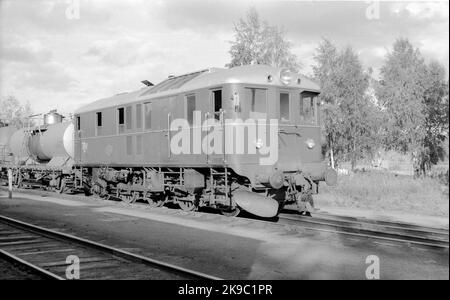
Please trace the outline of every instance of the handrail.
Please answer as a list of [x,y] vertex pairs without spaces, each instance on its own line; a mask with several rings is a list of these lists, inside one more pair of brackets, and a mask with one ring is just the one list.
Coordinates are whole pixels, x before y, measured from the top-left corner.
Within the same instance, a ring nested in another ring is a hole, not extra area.
[[170,160],[171,156],[171,132],[170,134],[171,113],[169,112],[167,116],[167,133],[168,141],[167,139],[168,153],[168,157]]
[[[208,112],[206,112],[205,115],[205,117],[207,129],[208,130],[205,137],[207,142],[206,145],[207,145],[205,151],[206,149],[206,163],[209,164],[209,155],[210,141],[208,140],[209,126],[208,122],[209,120],[210,113]],[[203,133],[203,129],[202,127],[202,131]]]

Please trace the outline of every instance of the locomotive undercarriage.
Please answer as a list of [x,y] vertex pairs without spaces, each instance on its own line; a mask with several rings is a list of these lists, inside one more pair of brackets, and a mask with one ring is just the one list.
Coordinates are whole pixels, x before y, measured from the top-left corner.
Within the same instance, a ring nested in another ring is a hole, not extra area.
[[[278,211],[282,210],[285,204],[296,204],[299,211],[308,214],[313,207],[312,194],[317,192],[317,184],[310,178],[297,173],[285,174],[283,178],[283,186],[277,189],[266,185],[252,185],[247,178],[237,175],[231,168],[223,167],[198,168],[150,167],[129,168],[93,167],[74,167],[70,172],[59,170],[36,169],[19,167],[13,169],[13,185],[18,188],[39,188],[54,191],[60,193],[74,193],[83,192],[87,195],[95,195],[102,198],[130,203],[142,202],[157,208],[170,203],[177,206],[186,211],[193,211],[203,207],[215,209],[227,216],[235,216],[239,214],[242,207],[250,212],[249,206],[242,205],[242,198],[252,198],[259,203],[265,199],[274,199],[278,204]],[[6,168],[1,172],[2,178],[7,183]]]
[[225,215],[237,215],[240,211],[237,204],[234,200],[233,192],[238,189],[245,189],[248,182],[234,174],[229,168],[203,168],[199,169],[185,168],[138,168],[117,169],[111,168],[92,168],[90,188],[91,192],[99,197],[131,203],[136,202],[145,202],[152,206],[159,207],[169,203],[177,204],[182,209],[186,211],[192,211],[202,207],[208,207],[216,209]]
[[91,168],[91,178],[90,189],[91,193],[104,198],[124,201],[129,203],[138,202],[145,202],[152,206],[159,207],[169,203],[175,204],[185,211],[192,211],[202,207],[217,209],[223,214],[229,216],[239,215],[241,202],[239,197],[248,197],[256,194],[259,202],[265,199],[272,199],[277,202],[279,211],[287,204],[296,204],[300,212],[308,214],[314,207],[311,195],[317,192],[317,184],[308,176],[298,173],[286,174],[283,179],[284,183],[281,188],[276,189],[266,185],[252,185],[248,179],[238,175],[230,168],[225,167],[207,168],[129,168],[125,169],[103,168]]

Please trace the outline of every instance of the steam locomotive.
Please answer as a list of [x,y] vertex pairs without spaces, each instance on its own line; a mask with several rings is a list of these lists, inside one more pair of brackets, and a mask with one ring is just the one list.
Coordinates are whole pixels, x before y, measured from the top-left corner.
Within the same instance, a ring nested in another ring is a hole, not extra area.
[[190,211],[203,207],[213,208],[228,216],[235,216],[242,210],[261,217],[269,218],[277,215],[285,204],[296,204],[301,212],[307,211],[312,194],[318,193],[319,182],[324,181],[330,185],[336,184],[337,174],[323,160],[321,148],[321,122],[319,96],[319,86],[308,78],[285,69],[261,65],[250,65],[224,69],[213,68],[171,77],[155,85],[144,80],[144,88],[133,92],[120,94],[93,102],[75,111],[72,121],[65,121],[55,110],[44,116],[44,125],[19,129],[8,126],[0,128],[0,165],[2,178],[6,178],[7,168],[13,168],[15,187],[41,187],[63,193],[82,192],[104,198],[132,202],[140,201],[158,207],[170,202],[178,204],[181,209]]

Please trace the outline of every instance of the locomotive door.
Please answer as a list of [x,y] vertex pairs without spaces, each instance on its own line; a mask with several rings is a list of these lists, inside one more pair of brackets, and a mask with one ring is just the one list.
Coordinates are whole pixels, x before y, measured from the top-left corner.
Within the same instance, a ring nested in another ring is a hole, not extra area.
[[223,89],[221,88],[211,89],[209,100],[209,109],[205,116],[206,120],[207,131],[205,131],[207,140],[206,141],[206,151],[207,163],[213,165],[222,165],[226,162],[225,145],[225,111],[223,108]]
[[80,116],[76,116],[75,119],[75,129],[73,133],[74,147],[74,159],[77,164],[81,163],[82,157],[82,152],[81,131]]
[[279,164],[293,167],[301,165],[299,152],[300,150],[300,142],[302,137],[300,129],[295,123],[295,112],[298,111],[296,104],[298,101],[298,95],[287,90],[279,89],[276,98],[279,126],[279,146]]

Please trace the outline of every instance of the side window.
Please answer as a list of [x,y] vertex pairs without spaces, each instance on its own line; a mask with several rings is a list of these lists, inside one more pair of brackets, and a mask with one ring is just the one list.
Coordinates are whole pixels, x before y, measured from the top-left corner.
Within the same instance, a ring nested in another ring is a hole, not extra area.
[[217,90],[213,91],[213,100],[214,112],[214,116],[216,120],[220,120],[220,112],[222,108],[222,90]]
[[95,133],[96,135],[100,135],[103,133],[101,132],[102,126],[102,112],[97,112],[96,115],[96,124]]
[[267,99],[267,92],[265,89],[251,88],[245,88],[245,100],[249,102],[250,104],[250,112],[249,116],[250,118],[259,119],[266,119],[267,117],[266,105]]
[[317,96],[317,94],[309,92],[304,92],[300,94],[300,124],[307,125],[315,125],[316,123],[316,119],[315,114],[316,116],[315,107],[315,99]]
[[151,129],[151,102],[148,102],[144,104],[144,110],[145,114],[144,118],[145,124],[145,129]]
[[186,96],[186,118],[188,122],[192,127],[193,124],[193,114],[195,110],[195,104],[196,98],[194,94],[192,94]]
[[124,132],[125,116],[125,112],[123,107],[117,109],[118,121],[118,133],[122,133]]
[[142,104],[137,104],[136,107],[136,129],[142,129]]
[[81,138],[82,137],[81,132],[81,121],[80,116],[76,116],[75,120],[76,136],[77,138]]
[[290,112],[289,107],[290,103],[289,98],[289,93],[280,93],[280,113],[279,120],[283,122],[288,122],[290,118]]
[[127,130],[131,130],[132,128],[132,106],[127,106],[125,111],[126,113],[125,119],[126,123],[126,128]]
[[80,131],[81,129],[81,123],[80,116],[77,116],[76,119],[76,125],[77,131]]

